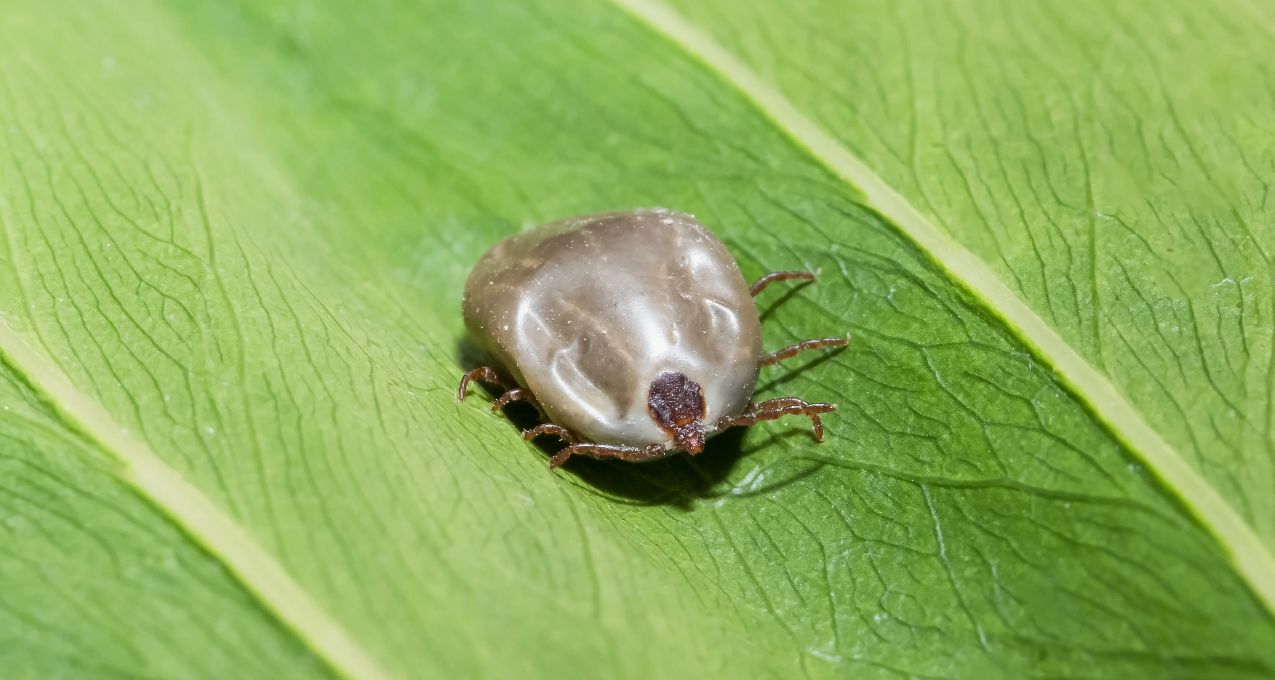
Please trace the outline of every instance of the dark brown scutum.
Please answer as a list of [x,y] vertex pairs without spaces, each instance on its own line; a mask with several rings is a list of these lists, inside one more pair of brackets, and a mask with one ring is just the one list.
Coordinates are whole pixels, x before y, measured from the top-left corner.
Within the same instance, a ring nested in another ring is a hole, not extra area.
[[663,372],[652,381],[648,396],[648,410],[660,428],[672,435],[677,447],[693,455],[697,455],[703,450],[705,434],[702,422],[705,412],[705,403],[701,386],[680,372]]
[[700,421],[704,416],[705,404],[701,386],[680,372],[662,372],[651,382],[648,399],[648,408],[652,416],[663,430],[672,433],[679,429]]

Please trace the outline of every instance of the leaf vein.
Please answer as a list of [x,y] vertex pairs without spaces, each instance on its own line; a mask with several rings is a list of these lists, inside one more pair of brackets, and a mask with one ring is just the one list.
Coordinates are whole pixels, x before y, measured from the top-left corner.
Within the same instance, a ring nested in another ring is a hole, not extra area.
[[990,269],[987,264],[938,227],[846,147],[813,122],[772,85],[764,81],[734,55],[669,8],[651,0],[611,0],[615,6],[673,44],[739,92],[796,145],[848,185],[861,191],[864,205],[875,210],[930,259],[939,270],[977,299],[1033,352],[1052,368],[1062,384],[1134,455],[1142,459],[1227,552],[1238,574],[1244,579],[1269,612],[1275,613],[1275,557],[1235,509],[1153,428],[1108,378],[1073,348]]

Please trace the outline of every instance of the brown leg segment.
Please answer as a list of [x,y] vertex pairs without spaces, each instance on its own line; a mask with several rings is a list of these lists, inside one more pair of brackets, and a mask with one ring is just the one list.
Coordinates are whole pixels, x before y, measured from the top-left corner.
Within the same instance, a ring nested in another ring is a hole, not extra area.
[[544,413],[534,395],[528,390],[518,387],[491,367],[478,367],[464,374],[461,379],[456,395],[457,401],[463,401],[467,394],[470,383],[475,380],[496,385],[505,389],[504,393],[492,403],[492,413],[500,413],[503,408],[514,401],[525,401],[535,408],[543,420]]
[[522,436],[524,440],[530,441],[540,436],[547,435],[557,436],[561,441],[567,444],[575,444],[577,440],[573,433],[563,427],[550,423],[544,423],[533,427],[523,431]]
[[786,397],[779,397],[766,400],[760,403],[750,403],[743,413],[747,414],[765,410],[773,410],[777,408],[796,406],[808,406],[812,404],[799,398],[790,396]]
[[576,443],[565,448],[552,457],[549,468],[554,469],[561,466],[573,455],[584,455],[598,459],[614,458],[627,462],[643,462],[665,457],[669,452],[660,444],[655,444],[644,447],[636,447],[587,443]]
[[[655,457],[654,451],[664,451],[660,445],[643,448],[614,446],[586,443],[582,445],[571,431],[553,423],[542,423],[521,432],[523,440],[530,441],[540,436],[548,435],[555,436],[568,446],[553,456],[550,462],[551,469],[560,466],[573,455],[586,455],[597,458],[612,457],[630,461],[648,460]],[[538,403],[530,391],[514,386],[491,367],[480,367],[463,374],[456,395],[458,401],[464,401],[470,382],[477,380],[502,387],[507,390],[493,402],[492,411],[497,413],[511,402],[522,400],[528,402],[544,415]]]
[[810,403],[794,397],[782,397],[753,404],[739,416],[720,419],[715,426],[718,431],[733,427],[748,426],[764,420],[775,420],[788,415],[804,415],[811,419],[813,431],[816,441],[823,441],[823,429],[819,414],[835,411],[836,405],[828,403]]
[[760,361],[761,366],[767,366],[792,357],[804,351],[826,347],[841,347],[848,344],[848,340],[844,338],[823,338],[803,341],[763,356]]
[[769,273],[763,276],[751,285],[750,290],[751,296],[755,297],[759,294],[772,283],[789,280],[813,281],[817,278],[812,273],[800,271],[781,271]]
[[532,394],[527,390],[520,388],[515,388],[507,391],[493,402],[492,409],[493,413],[498,413],[507,405],[515,401],[525,401],[534,407],[539,411],[539,405]]
[[456,397],[458,401],[463,401],[467,395],[468,387],[471,381],[475,380],[499,386],[506,390],[510,390],[514,388],[509,382],[493,369],[489,367],[479,367],[469,371],[462,376],[458,388]]

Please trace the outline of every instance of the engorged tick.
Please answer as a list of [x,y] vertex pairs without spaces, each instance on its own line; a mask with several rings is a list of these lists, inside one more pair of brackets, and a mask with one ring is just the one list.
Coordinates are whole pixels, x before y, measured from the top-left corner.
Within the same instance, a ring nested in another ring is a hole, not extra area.
[[476,367],[462,377],[456,398],[463,400],[472,379],[495,384],[506,390],[493,404],[493,412],[518,399],[533,403],[547,421],[522,432],[525,439],[554,434],[567,445],[549,461],[555,469],[575,454],[635,462],[659,459],[681,450],[697,456],[709,437],[724,430],[790,415],[809,416],[816,440],[823,441],[820,415],[836,410],[836,405],[785,397],[752,402],[759,369],[813,348],[845,346],[842,337],[807,340],[771,353],[762,353],[760,320],[752,299],[771,283],[788,280],[814,281],[813,274],[797,271],[773,272],[748,286],[725,246],[689,215],[659,208],[582,217],[545,225],[501,241],[482,257],[465,283],[464,320],[474,339],[503,368]]

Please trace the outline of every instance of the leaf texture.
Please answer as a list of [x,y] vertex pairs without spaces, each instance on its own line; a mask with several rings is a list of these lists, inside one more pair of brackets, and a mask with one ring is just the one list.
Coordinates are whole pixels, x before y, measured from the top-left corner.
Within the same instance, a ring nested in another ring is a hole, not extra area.
[[[6,152],[0,158],[0,319],[4,322],[0,481],[0,662],[20,677],[575,676],[583,669],[608,677],[1153,675],[1263,677],[1275,672],[1275,625],[1209,526],[995,310],[913,242],[864,190],[831,171],[719,70],[622,7],[595,3],[371,3],[139,3],[123,14],[102,3],[17,3],[0,12],[0,108]],[[458,299],[468,267],[496,240],[527,225],[574,214],[656,204],[692,211],[724,239],[750,277],[772,269],[819,269],[820,283],[761,300],[769,346],[850,330],[855,340],[846,351],[766,373],[761,393],[839,402],[822,447],[798,426],[781,423],[719,438],[702,457],[636,467],[583,461],[553,476],[542,452],[477,403],[454,404],[451,391],[465,362]],[[961,179],[959,154],[975,149],[1006,167],[1071,163],[1076,145],[1005,133],[981,144],[925,141],[959,160],[918,170],[888,163],[892,141],[924,126],[882,106],[874,123],[851,104],[880,91],[891,103],[933,105],[905,76],[950,66],[941,41],[907,41],[932,59],[911,69],[866,48],[826,21],[789,53],[764,31],[796,31],[826,11],[810,4],[777,17],[683,6],[684,19],[715,38],[987,265],[1126,394],[1207,479],[1263,539],[1261,436],[1232,445],[1219,419],[1214,443],[1183,448],[1183,436],[1218,417],[1223,393],[1257,423],[1264,384],[1247,371],[1249,394],[1218,388],[1175,417],[1173,402],[1130,377],[1147,338],[1171,335],[1156,315],[1116,311],[1172,274],[1202,276],[1207,249],[1189,248],[1165,261],[1104,241],[1102,268],[1056,269],[1083,250],[1048,223],[1074,196],[1026,196],[1020,222],[981,220],[974,204],[934,199]],[[1113,297],[1112,262],[1129,267],[1127,295],[1043,308],[1022,267],[1035,238],[1040,266],[1067,296],[1096,280]],[[1254,324],[1238,335],[1199,330],[1182,363],[1214,366],[1243,337],[1255,358],[1270,346]],[[1181,154],[1120,175],[1123,199],[1185,181]],[[1140,220],[1110,238],[1174,245],[1164,232],[1186,223]],[[1152,311],[1189,298],[1199,314],[1228,315],[1222,297],[1147,297]],[[1207,371],[1170,373],[1149,362],[1147,373],[1204,392]],[[1243,324],[1269,320],[1269,303],[1234,269],[1251,300]],[[866,34],[872,19],[895,26],[895,10],[863,3],[854,14]],[[1225,215],[1184,192],[1174,215]],[[138,475],[139,446],[171,477]],[[1027,51],[1040,45],[1006,29],[999,39]],[[1245,216],[1248,193],[1215,200]],[[1235,241],[1236,258],[1261,258],[1260,247]],[[1003,62],[966,68],[1000,79]],[[1215,170],[1220,193],[1245,186]],[[1243,167],[1220,155],[1212,163],[1239,177]],[[1165,125],[1165,109],[1153,109],[1142,126]],[[992,235],[1015,255],[989,257]],[[1076,94],[1033,80],[1043,96]],[[189,485],[189,494],[169,494],[165,478]]]
[[679,10],[745,61],[759,69],[822,129],[849,147],[933,221],[982,258],[1065,340],[1120,388],[1177,453],[1226,498],[1268,546],[1275,542],[1275,347],[1272,343],[1271,172],[1275,165],[1271,79],[1260,58],[1275,32],[1271,11],[1241,0],[1215,3],[1058,3],[975,2],[936,8],[927,3],[861,3],[845,33],[812,30],[841,3],[752,4],[744,12],[727,3],[679,3]]

